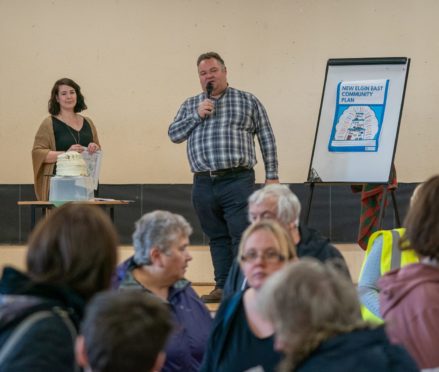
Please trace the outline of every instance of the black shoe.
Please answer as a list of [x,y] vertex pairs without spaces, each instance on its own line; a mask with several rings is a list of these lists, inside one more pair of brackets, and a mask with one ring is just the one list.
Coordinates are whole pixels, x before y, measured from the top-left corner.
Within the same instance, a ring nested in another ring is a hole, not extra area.
[[209,294],[201,296],[201,300],[205,303],[220,303],[223,295],[223,289],[221,288],[216,288],[209,293]]

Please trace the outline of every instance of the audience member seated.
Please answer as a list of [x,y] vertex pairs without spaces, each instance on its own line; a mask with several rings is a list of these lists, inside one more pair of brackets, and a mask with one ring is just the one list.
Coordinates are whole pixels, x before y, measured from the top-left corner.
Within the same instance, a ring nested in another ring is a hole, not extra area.
[[189,240],[192,229],[189,224],[182,216],[165,211],[155,211],[144,215],[137,223],[133,237],[134,255],[119,266],[114,283],[114,288],[142,290],[145,295],[156,296],[169,305],[173,316],[175,328],[165,349],[167,356],[163,371],[198,371],[204,354],[212,320],[209,312],[184,276],[189,262],[192,258],[188,250]]
[[406,229],[405,238],[410,242],[410,246],[420,258],[420,262],[412,264],[387,274],[379,280],[380,294],[380,309],[387,326],[387,332],[392,342],[404,345],[417,362],[420,368],[439,368],[439,355],[438,351],[439,339],[439,202],[439,175],[431,178],[424,183],[408,213],[404,222]]
[[[299,258],[309,256],[314,257],[321,261],[335,260],[342,271],[350,278],[348,267],[343,257],[336,247],[330,244],[329,239],[321,235],[318,231],[299,224],[301,205],[296,195],[286,185],[272,184],[264,187],[256,191],[250,196],[248,201],[249,207],[249,221],[252,223],[265,219],[275,219],[289,232],[297,248],[297,254]],[[224,299],[245,286],[245,280],[240,267],[239,262],[235,260],[231,268],[224,290]]]
[[152,296],[139,296],[138,292],[132,291],[117,292],[113,291],[99,294],[93,298],[86,309],[86,315],[81,327],[81,333],[76,342],[76,356],[78,363],[88,372],[119,372],[160,371],[165,359],[165,354],[163,350],[167,338],[172,328],[170,312],[163,302]]
[[369,238],[368,244],[358,283],[358,292],[362,306],[361,308],[363,319],[369,321],[377,323],[382,323],[382,319],[379,308],[379,297],[378,280],[386,273],[390,271],[419,261],[418,257],[413,250],[409,248],[408,241],[406,249],[401,249],[400,245],[401,239],[405,233],[404,228],[389,230],[384,230],[376,232]]
[[414,361],[403,348],[390,343],[383,327],[374,327],[362,320],[360,306],[354,286],[350,281],[329,263],[322,263],[312,258],[306,258],[288,265],[282,270],[276,273],[266,282],[261,291],[259,305],[259,310],[272,324],[275,330],[276,348],[286,354],[279,371],[316,372],[337,372],[344,371],[367,372],[373,371],[380,372],[413,372],[418,370]]
[[95,293],[109,288],[117,260],[117,247],[118,241],[115,229],[105,212],[95,206],[75,204],[67,204],[51,212],[48,217],[40,222],[30,236],[27,255],[27,273],[22,273],[8,266],[4,269],[0,284],[0,371],[78,371],[74,354],[74,342],[84,310],[85,304]]
[[[378,280],[386,273],[390,271],[419,261],[417,254],[410,248],[408,240],[405,241],[404,247],[400,247],[401,239],[405,233],[405,228],[398,228],[398,229],[378,231],[371,235],[368,241],[367,248],[358,283],[358,292],[362,306],[361,308],[363,319],[369,321],[374,322],[378,324],[382,323],[382,319],[379,308],[379,297]],[[410,204],[413,205],[422,184],[419,184],[415,189],[410,200]]]
[[260,289],[268,277],[284,266],[286,262],[296,259],[295,247],[289,234],[275,220],[265,220],[250,225],[244,233],[239,248],[239,258],[241,266],[250,287],[244,291],[239,291],[229,298],[223,300],[214,321],[214,326],[209,339],[208,347],[201,371],[215,371],[240,372],[252,369],[264,371],[272,371],[281,358],[281,354],[273,349],[274,344],[273,329],[270,323],[262,318],[256,307]]

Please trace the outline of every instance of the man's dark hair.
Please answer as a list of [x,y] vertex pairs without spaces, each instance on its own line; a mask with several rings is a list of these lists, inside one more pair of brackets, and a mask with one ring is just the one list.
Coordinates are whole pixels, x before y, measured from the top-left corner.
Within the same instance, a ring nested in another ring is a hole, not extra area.
[[225,63],[224,61],[218,53],[214,52],[208,52],[200,55],[197,60],[197,68],[199,65],[203,60],[212,59],[212,58],[217,60],[221,65],[225,67]]
[[80,112],[88,108],[85,103],[84,95],[83,97],[80,87],[77,83],[72,80],[68,78],[63,78],[56,81],[53,87],[51,92],[51,96],[48,102],[48,110],[51,115],[58,115],[60,112],[60,107],[59,103],[56,98],[59,92],[59,87],[62,85],[66,85],[73,88],[75,90],[77,98],[77,102],[74,108],[74,113]]
[[109,291],[100,293],[92,299],[86,309],[86,315],[81,327],[81,332],[84,338],[85,348],[89,365],[93,372],[134,372],[149,371],[153,368],[158,355],[163,349],[168,336],[172,328],[170,311],[161,300],[144,292],[131,290],[123,291]]

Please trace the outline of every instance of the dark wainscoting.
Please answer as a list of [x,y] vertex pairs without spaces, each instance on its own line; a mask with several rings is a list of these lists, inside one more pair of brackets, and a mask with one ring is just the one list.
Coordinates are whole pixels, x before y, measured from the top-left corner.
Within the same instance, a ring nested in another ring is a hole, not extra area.
[[[115,224],[120,235],[122,244],[130,244],[135,221],[145,213],[158,209],[168,210],[184,215],[194,228],[194,232],[191,238],[191,245],[208,245],[208,240],[202,232],[196,216],[191,204],[191,184],[154,184],[109,185],[101,184],[99,191],[99,197],[127,200],[134,200],[129,206],[116,206],[115,211]],[[315,187],[310,217],[309,225],[319,230],[334,242],[339,243],[351,243],[356,241],[360,211],[360,195],[352,193],[349,185],[323,185]],[[0,244],[25,244],[30,231],[30,207],[17,206],[17,201],[24,200],[35,200],[33,185],[0,185]],[[397,205],[402,220],[405,216],[409,202],[410,196],[416,184],[412,183],[400,183],[396,193]],[[302,202],[302,219],[304,217],[310,192],[308,184],[291,184],[290,186]],[[386,211],[383,226],[385,228],[391,228],[395,226],[393,207],[391,202]]]

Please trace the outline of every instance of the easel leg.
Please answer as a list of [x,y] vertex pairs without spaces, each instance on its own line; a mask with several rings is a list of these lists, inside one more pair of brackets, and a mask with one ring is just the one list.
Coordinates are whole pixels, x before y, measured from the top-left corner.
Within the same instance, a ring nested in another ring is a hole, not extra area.
[[305,225],[308,226],[310,213],[311,205],[313,196],[314,188],[315,187],[314,183],[310,183],[310,195],[308,201],[307,209],[305,217]]
[[401,224],[399,212],[397,206],[395,192],[395,190],[391,190],[392,203],[393,205],[395,218],[397,226],[396,227],[398,228],[402,226]]
[[383,221],[386,204],[387,195],[388,189],[387,185],[383,185],[384,188],[381,203],[379,216],[378,223],[378,229],[381,230],[382,228],[382,223]]

